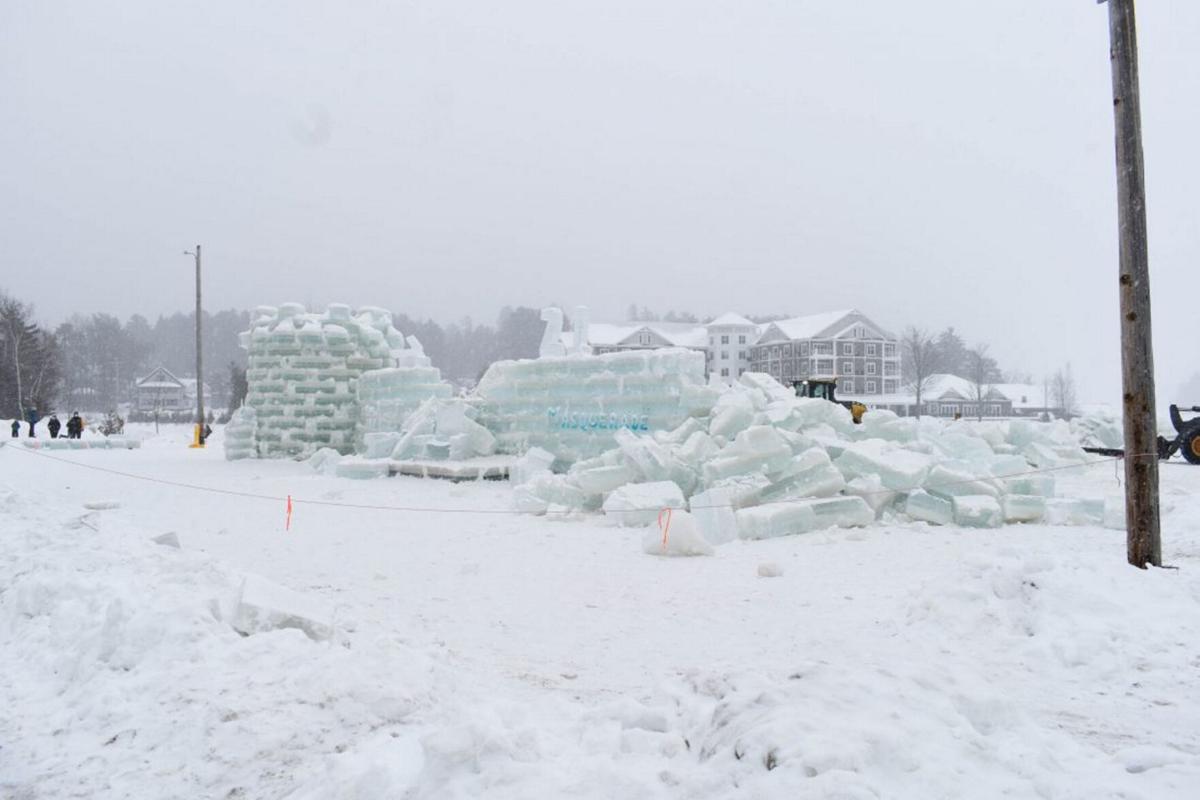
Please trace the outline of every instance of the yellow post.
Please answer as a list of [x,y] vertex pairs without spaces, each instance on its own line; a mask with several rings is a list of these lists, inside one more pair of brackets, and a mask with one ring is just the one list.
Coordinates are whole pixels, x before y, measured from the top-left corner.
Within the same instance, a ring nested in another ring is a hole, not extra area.
[[193,448],[204,448],[205,446],[201,438],[202,426],[198,424],[194,426],[193,443],[188,447]]

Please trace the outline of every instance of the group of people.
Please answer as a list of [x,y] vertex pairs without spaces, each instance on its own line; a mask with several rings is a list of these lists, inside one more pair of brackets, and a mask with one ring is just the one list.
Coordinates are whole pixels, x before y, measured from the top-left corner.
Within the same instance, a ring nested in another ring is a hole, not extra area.
[[[84,422],[78,412],[73,412],[66,424],[66,439],[80,439],[84,428]],[[59,439],[59,433],[63,426],[56,414],[52,414],[47,423],[47,428],[51,439]],[[27,435],[31,438],[36,438],[36,425],[39,420],[36,411],[30,410],[28,422],[29,430]],[[11,427],[12,438],[18,438],[20,434],[20,420],[13,420]]]

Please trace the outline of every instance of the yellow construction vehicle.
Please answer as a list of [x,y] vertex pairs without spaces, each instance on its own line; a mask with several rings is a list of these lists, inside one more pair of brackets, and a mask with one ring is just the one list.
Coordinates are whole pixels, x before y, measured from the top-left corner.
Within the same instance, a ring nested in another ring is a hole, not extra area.
[[826,378],[820,378],[814,377],[792,383],[797,396],[821,399],[841,404],[850,411],[854,424],[861,424],[863,415],[867,410],[866,404],[855,401],[839,401],[836,397],[836,377]]

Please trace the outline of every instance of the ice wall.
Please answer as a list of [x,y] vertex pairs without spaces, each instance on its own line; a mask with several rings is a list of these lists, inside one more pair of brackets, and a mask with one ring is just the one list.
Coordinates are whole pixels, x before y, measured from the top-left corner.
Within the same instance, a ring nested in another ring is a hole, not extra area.
[[514,454],[539,446],[565,464],[597,455],[615,445],[618,431],[655,432],[675,429],[690,417],[710,414],[718,392],[705,384],[705,359],[703,353],[684,349],[658,349],[591,355],[550,356],[536,359],[497,362],[488,369],[477,387],[478,421],[496,435],[498,452]]
[[[386,310],[367,306],[353,313],[348,305],[332,304],[325,313],[308,313],[301,304],[289,303],[277,307],[258,307],[251,330],[241,334],[241,343],[249,351],[247,407],[254,411],[256,450],[261,457],[306,456],[325,446],[347,454],[355,448],[361,412],[357,389],[360,377],[369,371],[396,367],[406,355],[406,342]],[[391,406],[384,400],[385,388],[394,377],[380,377],[370,392],[374,408],[371,425],[401,410],[402,403]],[[431,375],[423,372],[418,381],[427,381]]]

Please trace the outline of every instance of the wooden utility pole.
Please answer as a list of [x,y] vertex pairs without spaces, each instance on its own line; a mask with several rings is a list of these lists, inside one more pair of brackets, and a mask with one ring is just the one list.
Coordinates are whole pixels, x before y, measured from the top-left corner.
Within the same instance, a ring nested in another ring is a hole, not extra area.
[[1161,566],[1161,551],[1156,416],[1143,158],[1134,0],[1109,0],[1109,12],[1118,196],[1119,242],[1119,289],[1120,297],[1126,496],[1127,553],[1129,563],[1138,567]]

